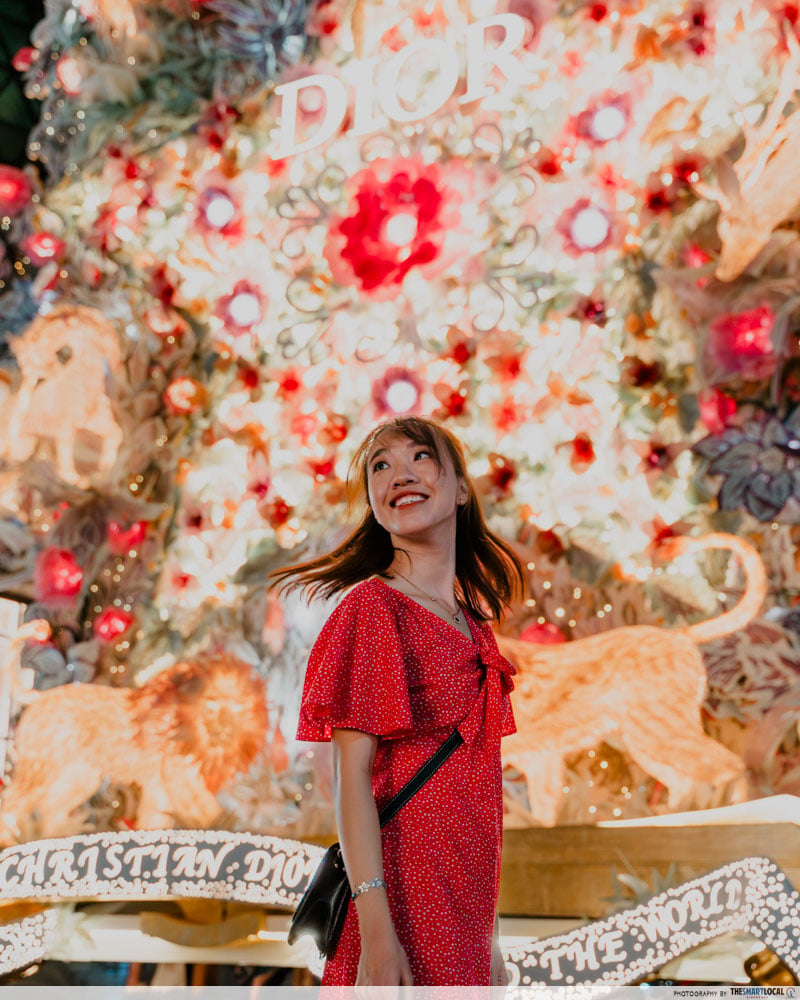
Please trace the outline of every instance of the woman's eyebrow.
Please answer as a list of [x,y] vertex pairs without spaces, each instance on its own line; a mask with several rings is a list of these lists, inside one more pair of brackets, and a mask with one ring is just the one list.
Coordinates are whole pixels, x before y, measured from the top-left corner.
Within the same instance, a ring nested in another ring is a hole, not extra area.
[[368,460],[368,464],[370,464],[381,454],[385,453],[386,449],[382,447],[378,449],[372,454]]

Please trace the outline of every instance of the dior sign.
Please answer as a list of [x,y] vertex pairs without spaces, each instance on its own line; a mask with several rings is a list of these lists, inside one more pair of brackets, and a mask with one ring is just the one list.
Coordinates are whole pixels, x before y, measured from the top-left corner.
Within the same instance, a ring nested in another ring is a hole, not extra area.
[[[450,42],[429,38],[416,41],[404,47],[382,64],[375,58],[358,60],[348,67],[353,95],[353,123],[346,135],[363,136],[378,130],[389,122],[408,123],[419,121],[441,109],[456,90],[461,74],[458,52]],[[317,73],[277,86],[274,93],[281,101],[278,145],[270,152],[271,159],[281,159],[314,149],[332,138],[344,122],[349,106],[348,88],[340,78],[331,74]],[[503,75],[507,84],[528,85],[533,79],[516,56],[529,30],[527,21],[519,15],[504,13],[480,20],[466,27],[464,40],[465,92],[457,100],[462,106],[479,101],[495,93],[488,80],[490,70],[496,67]],[[313,134],[298,139],[298,111],[306,100],[317,106],[324,102],[324,114],[314,125]],[[404,81],[412,71],[426,76],[422,94],[410,99],[404,97]],[[487,46],[487,35],[494,28],[504,35],[499,45]]]
[[275,837],[214,831],[189,831],[171,830],[92,834],[26,844],[0,852],[0,899],[16,898],[101,896],[105,898],[154,897],[168,895],[226,899],[290,907],[296,903],[323,852],[321,848]]

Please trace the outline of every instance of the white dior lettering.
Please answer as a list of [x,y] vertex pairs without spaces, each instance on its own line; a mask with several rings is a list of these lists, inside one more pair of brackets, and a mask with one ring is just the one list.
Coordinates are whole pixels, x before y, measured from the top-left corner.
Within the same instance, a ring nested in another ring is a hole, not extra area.
[[[376,59],[359,60],[347,70],[355,91],[353,124],[347,135],[362,136],[378,130],[388,119],[400,123],[418,121],[438,111],[454,93],[459,80],[459,63],[452,45],[442,40],[422,39],[402,48],[380,68]],[[278,143],[269,155],[273,159],[281,159],[314,149],[333,137],[345,119],[348,105],[347,87],[337,76],[317,73],[277,86],[274,94],[281,99]],[[495,92],[487,81],[488,67],[495,67],[504,75],[507,84],[527,85],[532,79],[515,55],[525,39],[528,28],[525,18],[511,13],[501,13],[469,25],[465,33],[466,91],[458,100],[462,105],[486,98]],[[313,133],[300,140],[297,135],[298,110],[301,94],[311,88],[321,91],[325,108],[321,121],[315,123]],[[415,105],[402,94],[404,78],[412,61],[433,72],[433,80],[426,80],[422,96]],[[505,32],[501,44],[493,48],[486,46],[486,33],[489,28],[500,28]],[[384,116],[375,113],[375,93]]]

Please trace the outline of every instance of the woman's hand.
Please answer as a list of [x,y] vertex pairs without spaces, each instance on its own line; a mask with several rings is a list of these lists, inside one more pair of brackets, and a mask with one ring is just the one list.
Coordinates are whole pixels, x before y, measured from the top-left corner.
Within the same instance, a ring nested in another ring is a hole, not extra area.
[[361,950],[355,986],[413,986],[413,979],[408,959],[393,928],[389,933],[383,931],[376,934],[362,934]]
[[494,925],[492,941],[491,962],[490,986],[508,986],[510,980],[502,954],[500,946],[499,927],[499,916],[496,916]]
[[508,986],[510,980],[508,974],[504,960],[498,944],[493,942],[490,982],[490,986]]

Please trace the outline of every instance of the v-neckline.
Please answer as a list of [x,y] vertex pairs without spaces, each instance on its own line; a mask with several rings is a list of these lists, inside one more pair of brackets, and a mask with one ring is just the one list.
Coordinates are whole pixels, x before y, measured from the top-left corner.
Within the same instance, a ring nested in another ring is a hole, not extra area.
[[467,636],[444,618],[429,609],[409,595],[383,580],[378,575],[372,578],[385,588],[401,596],[428,614],[444,624],[447,628],[459,636],[473,647],[477,649],[478,643],[471,619],[467,610],[462,605],[462,610],[470,633],[470,637]]

